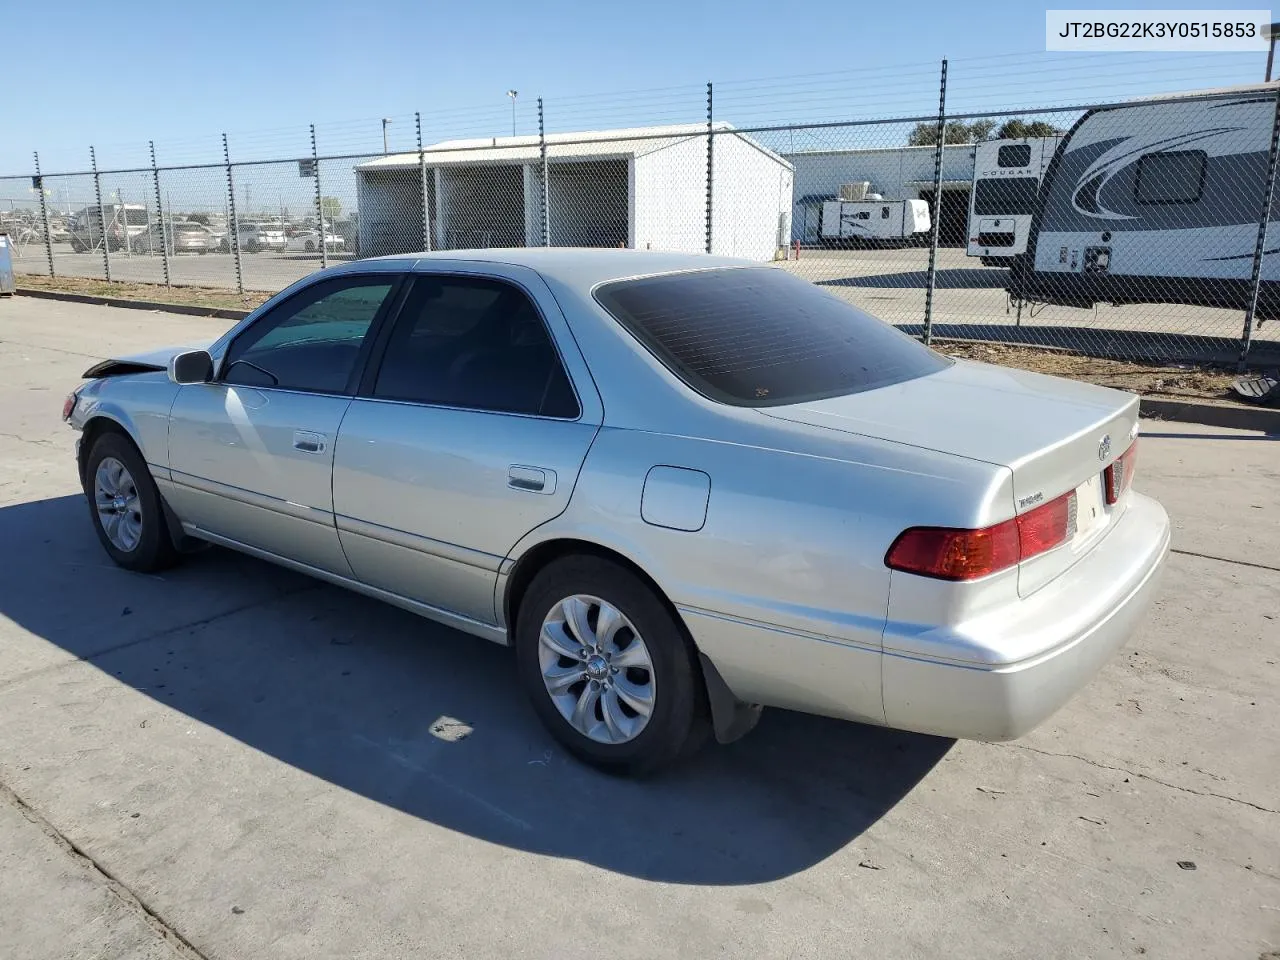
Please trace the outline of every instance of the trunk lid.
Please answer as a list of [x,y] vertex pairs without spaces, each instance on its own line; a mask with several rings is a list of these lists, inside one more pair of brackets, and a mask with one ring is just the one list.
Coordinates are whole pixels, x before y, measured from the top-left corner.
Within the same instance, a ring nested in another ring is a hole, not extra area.
[[1014,492],[1013,512],[1022,514],[1073,490],[1077,492],[1077,533],[1067,544],[1020,565],[1019,590],[1024,596],[1065,570],[1103,534],[1124,504],[1106,505],[1103,471],[1126,451],[1137,435],[1138,398],[1133,394],[1005,367],[959,361],[946,369],[924,377],[870,391],[818,401],[759,409],[760,413],[784,420],[907,444],[1010,468]]

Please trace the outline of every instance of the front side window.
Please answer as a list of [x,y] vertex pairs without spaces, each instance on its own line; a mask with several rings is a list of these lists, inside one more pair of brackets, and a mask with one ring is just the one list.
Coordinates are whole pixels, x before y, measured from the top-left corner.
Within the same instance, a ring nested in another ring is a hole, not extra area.
[[778,268],[727,268],[672,274],[608,283],[595,290],[596,300],[688,386],[713,400],[736,406],[761,407],[809,401],[859,392],[924,376],[946,367],[950,362],[904,334],[837,297]]
[[475,277],[417,277],[392,332],[373,387],[374,397],[452,407],[572,419],[580,415],[577,400],[552,340],[535,305],[522,290],[505,282]]
[[221,378],[227,383],[338,394],[349,393],[362,345],[377,314],[389,296],[395,282],[393,276],[344,278],[322,282],[297,294],[259,319],[230,344]]
[[1203,150],[1169,151],[1146,154],[1138,162],[1134,189],[1136,202],[1147,205],[1195,203],[1201,198],[1204,185],[1207,155]]

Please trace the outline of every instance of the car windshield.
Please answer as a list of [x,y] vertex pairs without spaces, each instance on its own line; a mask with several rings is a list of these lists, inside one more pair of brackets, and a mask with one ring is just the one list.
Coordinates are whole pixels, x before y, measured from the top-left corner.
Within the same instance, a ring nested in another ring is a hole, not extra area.
[[859,392],[924,376],[947,367],[949,361],[897,330],[830,293],[777,268],[725,268],[618,281],[601,286],[595,291],[596,300],[672,371],[694,389],[713,400],[737,406],[763,407],[815,400]]
[[178,232],[187,233],[204,233],[204,227],[198,223],[190,222],[181,222],[173,225],[173,229]]

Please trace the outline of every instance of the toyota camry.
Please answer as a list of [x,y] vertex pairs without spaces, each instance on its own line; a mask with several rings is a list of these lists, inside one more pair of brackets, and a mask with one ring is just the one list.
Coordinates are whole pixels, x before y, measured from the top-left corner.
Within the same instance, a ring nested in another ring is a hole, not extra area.
[[1089,680],[1135,629],[1155,589],[1171,535],[1164,509],[1132,488],[1138,457],[1138,398],[1127,393],[1000,367],[950,360],[785,269],[714,257],[617,250],[523,249],[421,254],[359,261],[310,275],[274,297],[210,345],[108,360],[90,369],[63,409],[78,438],[78,470],[98,538],[116,564],[151,572],[210,542],[274,562],[512,648],[518,676],[543,724],[577,757],[615,771],[646,773],[689,753],[711,734],[724,743],[749,732],[764,705],[958,738],[1015,739],[1049,716]]

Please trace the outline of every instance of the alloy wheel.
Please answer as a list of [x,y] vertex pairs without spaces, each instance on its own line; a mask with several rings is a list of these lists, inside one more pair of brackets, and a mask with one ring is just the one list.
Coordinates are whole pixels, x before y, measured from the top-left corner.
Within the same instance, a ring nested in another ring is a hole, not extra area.
[[621,744],[632,740],[645,729],[655,707],[655,673],[650,654],[639,632],[622,612],[604,600],[586,595],[573,595],[554,604],[544,619],[539,635],[538,654],[544,686],[557,709],[577,732],[600,744]]
[[95,475],[95,506],[103,531],[114,546],[124,553],[130,553],[137,547],[142,535],[142,504],[135,481],[123,463],[114,457],[105,457],[98,465]]

